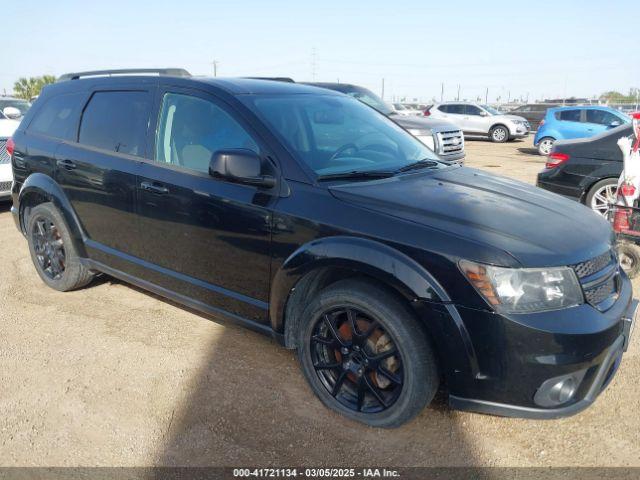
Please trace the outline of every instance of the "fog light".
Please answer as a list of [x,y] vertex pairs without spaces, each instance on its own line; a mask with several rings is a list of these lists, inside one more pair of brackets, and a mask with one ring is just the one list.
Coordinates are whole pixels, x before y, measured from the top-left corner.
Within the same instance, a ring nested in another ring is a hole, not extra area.
[[552,378],[545,381],[538,389],[534,397],[534,402],[538,405],[544,407],[555,407],[568,402],[573,399],[586,373],[586,369],[579,371]]

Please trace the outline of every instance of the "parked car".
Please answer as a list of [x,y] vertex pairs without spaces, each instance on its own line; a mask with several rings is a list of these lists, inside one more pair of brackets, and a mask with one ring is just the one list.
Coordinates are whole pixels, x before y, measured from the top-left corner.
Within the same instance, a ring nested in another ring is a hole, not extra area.
[[514,115],[504,114],[490,106],[464,102],[448,102],[436,104],[424,112],[426,116],[436,119],[444,119],[450,121],[462,129],[465,135],[478,136],[487,136],[494,142],[506,142],[513,139],[526,137],[529,133],[529,124],[524,118]]
[[[0,118],[0,202],[3,202],[11,198],[11,189],[13,176],[10,161],[10,157],[7,148],[7,143],[20,123],[15,120],[7,118],[3,115],[4,118]],[[16,116],[15,113],[10,116]],[[4,107],[11,109],[12,107]],[[11,110],[8,111],[11,115]]]
[[410,108],[401,103],[393,103],[392,106],[396,113],[402,116],[421,116],[423,112],[421,110],[413,109],[415,108]]
[[532,130],[537,130],[540,123],[544,118],[548,109],[551,108],[555,108],[559,106],[558,104],[544,103],[539,103],[537,104],[534,103],[530,104],[521,105],[511,110],[510,113],[521,116],[529,122]]
[[17,117],[15,114],[10,118],[14,119],[18,119],[25,115],[31,106],[31,103],[25,100],[17,98],[9,97],[0,97],[0,119],[4,118],[8,118],[4,112],[5,108],[9,107],[18,110],[19,114]]
[[551,418],[573,414],[589,406],[612,379],[628,344],[635,312],[630,281],[617,267],[609,222],[581,205],[529,185],[440,160],[430,149],[386,117],[347,95],[300,84],[260,80],[193,78],[181,69],[144,71],[112,71],[69,74],[46,88],[16,130],[10,150],[14,172],[12,212],[17,226],[26,237],[34,265],[44,284],[63,292],[87,286],[100,271],[195,309],[233,321],[270,336],[297,352],[304,376],[323,403],[350,418],[377,427],[394,427],[408,421],[432,400],[442,381],[454,408],[518,417]]
[[537,148],[540,155],[548,155],[551,151],[556,140],[583,138],[591,137],[605,131],[631,122],[629,117],[611,108],[599,106],[572,106],[548,109],[546,114],[538,129],[534,138],[534,144]]
[[340,92],[355,98],[375,109],[379,112],[387,116],[417,138],[428,147],[439,155],[443,160],[461,162],[465,159],[464,137],[460,129],[454,123],[439,119],[426,119],[422,117],[404,116],[398,115],[393,108],[372,92],[366,88],[354,85],[341,83],[317,83],[307,83],[307,84]]
[[617,142],[621,137],[633,135],[630,123],[604,132],[590,138],[570,140],[560,140],[555,143],[546,163],[545,169],[538,174],[537,185],[542,188],[581,202],[600,214],[606,217],[610,205],[616,202],[617,183],[623,168],[623,157]]

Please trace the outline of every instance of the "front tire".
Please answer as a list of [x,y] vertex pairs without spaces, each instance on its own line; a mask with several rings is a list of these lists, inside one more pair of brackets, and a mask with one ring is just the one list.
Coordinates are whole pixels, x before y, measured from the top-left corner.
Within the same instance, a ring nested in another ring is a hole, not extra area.
[[336,283],[323,290],[309,303],[302,315],[298,341],[298,355],[305,377],[316,394],[325,405],[351,419],[376,427],[398,427],[418,414],[433,399],[439,384],[439,379],[435,356],[426,333],[407,306],[403,302],[381,287],[359,280],[345,280]]
[[80,258],[71,237],[69,229],[61,214],[52,203],[42,203],[33,208],[30,212],[27,221],[27,237],[32,260],[41,279],[50,287],[59,291],[68,291],[80,288],[88,284],[93,279],[93,274],[80,262]]
[[509,131],[507,127],[500,125],[494,126],[491,130],[489,134],[492,142],[497,143],[506,143],[509,139]]
[[539,142],[537,147],[538,151],[539,154],[543,156],[548,156],[551,152],[555,142],[555,139],[551,137],[543,137]]
[[597,213],[607,218],[610,207],[611,204],[615,204],[617,199],[617,189],[618,179],[614,178],[606,178],[595,183],[588,193],[585,199],[585,204]]

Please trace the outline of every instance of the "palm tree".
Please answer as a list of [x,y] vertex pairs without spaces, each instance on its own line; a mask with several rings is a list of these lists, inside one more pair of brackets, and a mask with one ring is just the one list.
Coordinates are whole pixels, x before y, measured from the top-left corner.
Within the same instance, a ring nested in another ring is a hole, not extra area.
[[29,100],[33,97],[40,94],[40,92],[45,85],[56,82],[56,77],[52,75],[44,75],[39,77],[28,77],[30,78],[23,77],[19,78],[14,84],[14,93],[17,97]]

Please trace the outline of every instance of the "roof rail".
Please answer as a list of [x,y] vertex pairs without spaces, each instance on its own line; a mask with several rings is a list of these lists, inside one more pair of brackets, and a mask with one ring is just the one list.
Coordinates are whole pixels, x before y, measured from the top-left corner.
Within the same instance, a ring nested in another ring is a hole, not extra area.
[[286,77],[246,77],[244,78],[258,80],[263,80],[276,81],[290,83],[296,83],[292,78]]
[[71,80],[76,80],[83,77],[106,76],[118,75],[139,74],[157,74],[161,76],[191,77],[191,74],[187,70],[180,68],[141,68],[137,69],[126,69],[104,70],[90,71],[62,74],[57,80],[57,82],[61,82]]

